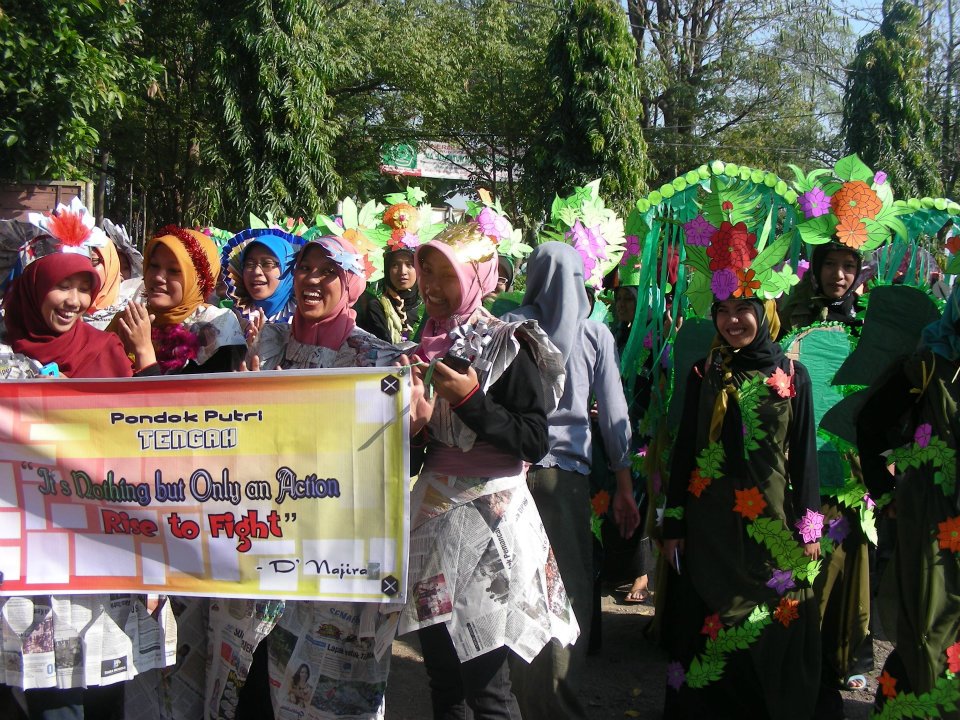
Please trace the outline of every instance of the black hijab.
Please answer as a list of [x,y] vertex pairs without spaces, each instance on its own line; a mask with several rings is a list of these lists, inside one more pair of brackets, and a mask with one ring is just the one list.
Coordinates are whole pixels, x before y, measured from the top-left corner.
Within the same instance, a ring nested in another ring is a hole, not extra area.
[[[758,329],[756,335],[749,345],[738,350],[734,349],[728,345],[717,327],[716,320],[716,311],[721,302],[715,302],[711,308],[711,314],[717,333],[716,345],[721,348],[729,360],[730,368],[740,370],[760,370],[777,366],[781,366],[785,356],[780,345],[773,341],[770,323],[764,302],[757,298],[750,298],[745,300],[749,304],[757,319]],[[775,322],[779,327],[779,318]]]
[[[855,292],[863,266],[863,259],[860,253],[848,247],[835,242],[815,246],[811,260],[811,266],[813,286],[817,295],[816,299],[822,303],[827,309],[827,320],[847,324],[854,324],[856,320],[856,302],[858,298]],[[833,251],[842,251],[851,255],[855,258],[857,268],[854,277],[854,281],[839,299],[830,299],[823,296],[820,281],[821,272],[828,253]]]
[[413,265],[414,254],[412,250],[404,248],[393,251],[384,252],[384,274],[383,281],[384,293],[394,305],[401,305],[408,319],[408,323],[415,323],[419,306],[421,302],[417,282],[412,288],[405,290],[398,289],[393,285],[390,275],[390,266],[393,259],[403,253],[409,256],[409,261]]

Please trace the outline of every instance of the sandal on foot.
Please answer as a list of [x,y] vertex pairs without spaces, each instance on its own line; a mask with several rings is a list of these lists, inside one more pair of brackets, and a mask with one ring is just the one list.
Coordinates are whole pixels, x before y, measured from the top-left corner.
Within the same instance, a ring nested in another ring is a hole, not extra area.
[[868,687],[868,683],[866,677],[862,674],[857,674],[848,677],[846,681],[845,686],[848,691],[855,691],[866,690]]

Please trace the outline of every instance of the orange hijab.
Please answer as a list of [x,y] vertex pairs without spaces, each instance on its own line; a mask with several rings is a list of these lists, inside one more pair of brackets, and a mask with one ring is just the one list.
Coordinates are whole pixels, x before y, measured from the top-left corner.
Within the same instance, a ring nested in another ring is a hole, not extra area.
[[111,307],[118,301],[121,280],[120,263],[118,252],[111,239],[104,246],[92,248],[99,257],[104,273],[100,291],[94,299],[88,311],[89,313]]
[[147,242],[144,253],[144,268],[146,273],[153,252],[158,245],[164,245],[175,255],[181,270],[183,279],[183,296],[180,305],[165,311],[155,312],[155,326],[175,325],[181,323],[194,313],[214,290],[221,268],[218,251],[214,242],[210,237],[201,232],[168,225],[161,229],[156,236]]

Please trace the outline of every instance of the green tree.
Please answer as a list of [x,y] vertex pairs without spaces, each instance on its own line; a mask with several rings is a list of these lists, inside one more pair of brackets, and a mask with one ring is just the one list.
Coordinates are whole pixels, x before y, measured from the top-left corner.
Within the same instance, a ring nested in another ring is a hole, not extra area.
[[924,87],[926,65],[924,49],[920,34],[920,13],[917,7],[904,0],[885,0],[883,19],[879,28],[858,40],[856,57],[850,67],[843,109],[843,126],[849,151],[857,153],[870,167],[887,172],[896,194],[900,197],[938,195],[943,191],[938,169],[939,130],[927,106]]
[[837,142],[844,66],[852,43],[846,20],[836,14],[828,0],[628,0],[627,8],[638,51],[638,63],[643,74],[644,133],[660,184],[714,157],[790,174],[785,164],[818,165],[840,158],[841,144]]
[[331,159],[331,150],[338,133],[338,123],[332,113],[333,103],[328,91],[334,49],[326,42],[326,25],[331,7],[321,2],[299,2],[295,0],[246,0],[234,3],[209,2],[206,8],[213,48],[211,62],[212,100],[219,106],[222,132],[218,132],[209,158],[216,163],[222,182],[227,217],[232,220],[250,210],[314,214],[321,206],[323,198],[337,193],[340,183]]
[[642,111],[639,99],[640,82],[636,66],[636,44],[629,32],[625,15],[615,0],[574,0],[559,24],[547,50],[547,65],[551,78],[552,109],[543,118],[531,150],[524,179],[532,195],[539,198],[540,206],[546,209],[555,194],[562,194],[595,178],[601,178],[601,192],[611,206],[623,210],[640,195],[650,170],[646,146],[640,128]]
[[0,176],[17,179],[38,178],[71,179],[90,177],[93,173],[93,153],[112,120],[148,94],[159,68],[139,52],[142,33],[133,4],[89,0],[82,2],[12,0],[0,7]]

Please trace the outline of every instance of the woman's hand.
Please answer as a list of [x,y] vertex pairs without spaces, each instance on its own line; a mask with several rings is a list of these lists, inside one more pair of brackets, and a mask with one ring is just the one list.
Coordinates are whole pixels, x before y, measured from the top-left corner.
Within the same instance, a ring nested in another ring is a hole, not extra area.
[[252,349],[256,344],[260,333],[266,322],[265,314],[263,310],[259,309],[257,314],[250,319],[245,330],[245,338],[247,346]]
[[[427,400],[422,375],[422,367],[412,366],[411,369],[410,424],[410,436],[414,437],[426,426],[432,416],[434,405],[432,401]],[[397,366],[411,366],[410,360],[409,356],[401,354],[398,358]]]
[[438,395],[454,406],[460,403],[475,391],[479,384],[478,378],[473,367],[469,367],[465,373],[461,373],[446,365],[441,360],[434,364],[432,384]]
[[668,563],[678,574],[680,573],[679,560],[684,554],[685,543],[684,539],[664,539],[662,549]]
[[[248,358],[242,361],[236,371],[239,372],[258,372],[262,369],[261,362],[259,355],[253,354],[248,354]],[[278,370],[283,369],[279,364],[273,369]]]
[[804,545],[803,548],[804,555],[812,560],[819,560],[821,552],[821,547],[819,542],[814,543],[809,543]]
[[133,352],[135,359],[135,366],[138,371],[150,366],[157,362],[151,336],[152,324],[155,317],[148,312],[145,306],[132,300],[121,313],[118,320],[119,334],[128,352]]

